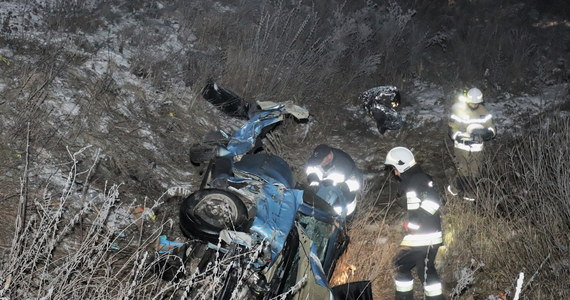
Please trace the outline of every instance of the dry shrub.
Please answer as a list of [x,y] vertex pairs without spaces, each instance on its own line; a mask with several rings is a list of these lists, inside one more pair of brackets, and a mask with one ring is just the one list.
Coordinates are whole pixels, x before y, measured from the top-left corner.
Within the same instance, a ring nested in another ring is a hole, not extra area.
[[[448,25],[453,25],[452,37],[449,41],[449,53],[456,62],[451,73],[457,77],[452,80],[458,80],[463,84],[474,84],[483,86],[487,89],[496,92],[508,89],[512,91],[529,91],[528,82],[534,79],[540,67],[536,62],[539,55],[538,50],[540,43],[540,33],[531,27],[529,23],[521,22],[519,15],[528,14],[531,6],[519,5],[502,6],[498,3],[491,1],[478,3],[465,1],[453,9],[451,20]],[[464,18],[468,14],[475,17]],[[488,14],[489,11],[495,11],[492,15]],[[474,81],[474,77],[479,79]]]
[[28,204],[28,213],[20,212],[17,216],[17,220],[26,220],[24,226],[19,226],[20,221],[17,222],[13,239],[8,251],[1,257],[0,286],[0,296],[9,299],[20,299],[36,297],[56,299],[82,298],[87,295],[95,299],[107,299],[122,294],[131,294],[135,289],[143,296],[149,288],[143,281],[146,270],[141,271],[145,249],[157,233],[146,236],[149,240],[139,238],[133,235],[121,251],[109,251],[112,244],[117,242],[117,233],[108,228],[108,218],[118,200],[118,186],[111,186],[96,198],[78,198],[77,183],[81,177],[88,178],[92,170],[79,171],[77,167],[78,157],[86,148],[72,154],[73,164],[59,197],[48,186],[43,190],[35,190],[23,182],[20,197],[20,204]]
[[[154,250],[158,236],[175,224],[170,220],[148,221],[143,214],[130,214],[131,208],[138,207],[136,199],[130,204],[122,203],[119,197],[119,185],[113,185],[100,192],[82,189],[80,182],[88,181],[96,162],[87,170],[79,170],[78,163],[87,147],[70,154],[72,161],[69,173],[65,177],[64,186],[58,186],[61,182],[54,179],[53,187],[49,184],[41,189],[23,183],[20,198],[20,204],[28,202],[27,214],[21,212],[16,216],[19,221],[25,216],[25,226],[20,226],[17,220],[12,243],[0,254],[0,299],[79,299],[87,297],[93,299],[182,299],[193,286],[195,277],[209,275],[195,273],[181,281],[163,281],[156,275],[157,262]],[[144,205],[149,209],[155,210],[165,202],[161,197],[152,204]]]
[[330,282],[331,286],[358,281],[371,281],[374,299],[392,299],[394,294],[393,261],[403,236],[403,226],[390,214],[392,203],[383,208],[372,206],[374,196],[370,195],[359,203],[356,219],[351,223],[349,233],[350,242],[346,251],[338,261],[332,278]]
[[462,203],[455,199],[450,199],[447,205],[447,212],[445,220],[448,243],[446,258],[446,268],[449,282],[459,282],[458,270],[472,265],[472,260],[485,264],[475,275],[475,282],[472,289],[466,292],[481,296],[486,296],[500,290],[507,291],[512,298],[514,294],[514,286],[519,273],[524,271],[525,279],[521,299],[564,299],[570,295],[567,283],[570,278],[570,265],[567,255],[567,250],[570,245],[570,205],[568,201],[570,197],[570,120],[566,117],[540,121],[540,128],[530,132],[524,139],[513,141],[509,148],[500,148],[487,166],[484,174],[478,184],[478,200],[476,204]]
[[[407,52],[400,50],[406,48],[406,43],[416,43],[405,39],[406,28],[412,20],[413,10],[405,11],[395,1],[383,6],[374,5],[349,7],[345,2],[332,3],[325,9],[319,6],[308,6],[301,3],[289,4],[279,1],[244,1],[240,7],[201,7],[195,10],[185,10],[192,22],[192,27],[196,35],[195,48],[205,50],[209,55],[200,54],[197,50],[188,54],[188,67],[203,71],[204,76],[211,76],[234,88],[236,92],[246,98],[283,101],[293,99],[317,113],[317,107],[325,105],[338,106],[338,102],[356,102],[359,90],[378,85],[379,81],[395,83],[401,79],[399,66],[409,58]],[[211,41],[215,41],[219,47],[213,49]],[[188,77],[196,77],[195,73]]]

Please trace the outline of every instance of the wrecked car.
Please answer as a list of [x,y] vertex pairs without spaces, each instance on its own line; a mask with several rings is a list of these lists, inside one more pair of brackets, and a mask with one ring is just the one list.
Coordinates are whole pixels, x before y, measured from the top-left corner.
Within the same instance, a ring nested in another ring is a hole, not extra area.
[[[296,183],[293,173],[287,162],[278,156],[260,151],[258,147],[263,134],[272,128],[287,116],[305,119],[309,115],[303,108],[290,104],[263,103],[257,102],[258,110],[253,113],[248,108],[249,120],[239,129],[232,134],[221,132],[209,135],[219,137],[207,147],[194,150],[193,154],[201,153],[193,162],[207,161],[200,189],[183,199],[180,209],[180,229],[190,240],[182,251],[182,264],[194,264],[199,271],[194,277],[195,285],[191,294],[195,296],[208,294],[208,299],[271,299],[278,296],[290,299],[372,299],[370,282],[366,281],[331,288],[328,283],[333,273],[336,262],[349,244],[345,220],[323,199]],[[216,84],[208,84],[203,92],[204,98],[231,96],[232,101],[236,100],[236,95]]]

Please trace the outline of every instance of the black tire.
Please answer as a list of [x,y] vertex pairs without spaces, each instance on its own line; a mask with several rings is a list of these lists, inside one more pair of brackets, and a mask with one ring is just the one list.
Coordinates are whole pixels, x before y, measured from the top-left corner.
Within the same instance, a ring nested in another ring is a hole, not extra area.
[[180,209],[180,223],[181,229],[186,236],[196,238],[215,243],[217,243],[220,231],[224,229],[229,229],[239,231],[246,231],[249,224],[247,209],[244,203],[235,195],[226,191],[217,189],[204,189],[193,193],[183,200]]

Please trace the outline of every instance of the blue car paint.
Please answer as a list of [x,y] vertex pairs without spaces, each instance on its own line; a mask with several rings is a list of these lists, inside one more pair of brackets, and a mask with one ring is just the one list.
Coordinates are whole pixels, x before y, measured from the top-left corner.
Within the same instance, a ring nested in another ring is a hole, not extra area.
[[272,110],[268,111],[263,111],[255,115],[239,129],[233,133],[230,137],[228,145],[221,151],[220,156],[232,157],[245,154],[254,147],[256,139],[261,133],[264,128],[281,121],[283,118],[283,112],[280,110]]
[[[252,183],[249,188],[258,189],[261,181],[261,193],[257,193],[256,206],[256,214],[250,231],[256,234],[263,239],[270,241],[272,264],[282,251],[286,239],[294,225],[294,221],[298,211],[309,214],[316,214],[322,218],[330,221],[332,217],[303,203],[303,190],[293,189],[295,185],[294,178],[290,166],[280,157],[269,154],[252,154],[244,155],[253,148],[257,138],[264,128],[279,122],[283,119],[283,106],[278,106],[275,110],[263,111],[255,115],[245,124],[231,135],[227,146],[220,151],[219,156],[232,157],[244,154],[240,161],[233,163],[233,172],[243,176],[227,178],[233,182],[245,182]],[[312,245],[310,259],[311,269],[319,285],[329,288],[321,263],[317,255],[314,245]],[[248,177],[259,180],[244,179],[243,177]],[[331,189],[326,192],[335,194]]]
[[321,263],[319,257],[318,257],[316,248],[314,244],[311,247],[310,261],[311,269],[315,277],[316,283],[324,287],[329,288],[330,288],[327,282],[327,277],[324,271]]
[[294,176],[288,163],[280,157],[270,154],[258,153],[260,154],[247,155],[243,156],[241,160],[235,163],[233,167],[234,173],[242,174],[247,177],[247,175],[258,178],[270,184],[279,184],[284,186],[287,188],[293,188],[295,185]]
[[257,202],[257,213],[250,231],[257,233],[263,238],[271,242],[272,261],[274,261],[282,250],[285,241],[290,231],[293,227],[293,223],[299,206],[302,202],[302,195],[303,191],[294,189],[287,189],[277,185],[269,184],[264,184],[262,196]]

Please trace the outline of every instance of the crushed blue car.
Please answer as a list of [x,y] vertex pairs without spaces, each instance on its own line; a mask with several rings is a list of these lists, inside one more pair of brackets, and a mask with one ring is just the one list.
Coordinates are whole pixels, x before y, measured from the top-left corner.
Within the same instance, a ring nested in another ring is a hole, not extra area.
[[[328,202],[297,184],[289,164],[281,157],[259,151],[260,138],[282,120],[292,115],[298,118],[309,115],[305,110],[292,104],[258,103],[257,110],[252,112],[250,104],[240,112],[247,112],[248,120],[241,128],[231,134],[220,132],[210,135],[219,137],[201,155],[195,162],[207,160],[207,167],[199,190],[195,191],[183,200],[180,207],[180,229],[190,239],[182,253],[184,265],[194,263],[200,275],[195,277],[196,285],[193,292],[196,297],[209,293],[208,299],[272,299],[279,296],[285,299],[372,299],[371,284],[367,281],[330,288],[328,282],[332,275],[337,260],[345,250],[349,241],[346,229],[346,214],[339,215]],[[223,104],[224,95],[236,101],[236,95],[214,83],[208,83],[202,94],[210,103]],[[241,98],[238,102],[245,103]]]

